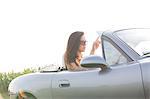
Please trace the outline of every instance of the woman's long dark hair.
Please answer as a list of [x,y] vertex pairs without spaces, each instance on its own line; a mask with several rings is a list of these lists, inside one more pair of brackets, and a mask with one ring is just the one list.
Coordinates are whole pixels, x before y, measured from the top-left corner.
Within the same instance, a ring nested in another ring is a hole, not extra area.
[[79,48],[80,44],[80,40],[81,38],[84,34],[84,32],[78,31],[74,32],[70,35],[70,36],[68,40],[66,51],[64,57],[65,66],[66,66],[72,62],[73,60],[74,62],[77,57],[77,52]]

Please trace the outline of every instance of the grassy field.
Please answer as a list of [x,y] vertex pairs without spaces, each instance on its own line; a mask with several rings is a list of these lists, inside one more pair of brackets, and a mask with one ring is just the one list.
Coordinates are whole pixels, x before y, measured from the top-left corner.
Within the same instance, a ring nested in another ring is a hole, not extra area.
[[2,95],[0,93],[0,99],[3,99]]
[[9,99],[8,91],[8,87],[11,81],[17,77],[22,75],[35,72],[35,69],[30,68],[32,69],[29,68],[27,69],[26,69],[22,72],[16,73],[12,72],[8,73],[0,73],[0,99]]
[[0,99],[9,99],[9,97],[8,93],[0,93]]
[[0,99],[4,99],[3,98],[0,93]]

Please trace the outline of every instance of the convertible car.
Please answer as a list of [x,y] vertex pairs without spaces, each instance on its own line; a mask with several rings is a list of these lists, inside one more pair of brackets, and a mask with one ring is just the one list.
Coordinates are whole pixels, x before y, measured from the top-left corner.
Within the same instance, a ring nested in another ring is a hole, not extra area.
[[126,29],[113,31],[106,31],[101,35],[102,47],[102,53],[103,53],[102,57],[99,55],[94,55],[88,56],[82,59],[81,65],[86,68],[90,68],[86,71],[69,71],[65,69],[61,68],[53,70],[42,70],[36,73],[28,74],[18,77],[11,82],[8,89],[10,95],[10,99],[150,99],[150,29],[138,28],[139,29],[134,28],[130,29]]

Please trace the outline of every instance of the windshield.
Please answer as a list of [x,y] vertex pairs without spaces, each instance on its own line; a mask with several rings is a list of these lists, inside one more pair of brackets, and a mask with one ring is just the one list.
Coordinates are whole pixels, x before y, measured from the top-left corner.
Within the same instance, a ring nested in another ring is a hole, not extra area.
[[129,30],[125,30],[116,32],[117,36],[120,38],[126,43],[134,50],[141,56],[145,55],[150,54],[150,29],[131,29]]

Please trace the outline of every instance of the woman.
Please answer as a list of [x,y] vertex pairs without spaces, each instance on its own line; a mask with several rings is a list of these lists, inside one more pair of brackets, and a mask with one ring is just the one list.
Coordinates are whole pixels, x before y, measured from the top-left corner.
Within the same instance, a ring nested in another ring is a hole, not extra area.
[[[85,37],[84,32],[76,31],[77,32],[73,32],[70,36],[68,40],[68,42],[66,50],[64,57],[64,62],[67,69],[73,71],[87,70],[87,69],[80,66],[80,62],[82,58],[82,52],[84,52],[86,47],[86,41]],[[100,43],[98,39],[99,37],[97,39],[93,44],[92,49],[90,53],[90,54],[94,54],[95,50],[98,48]]]

